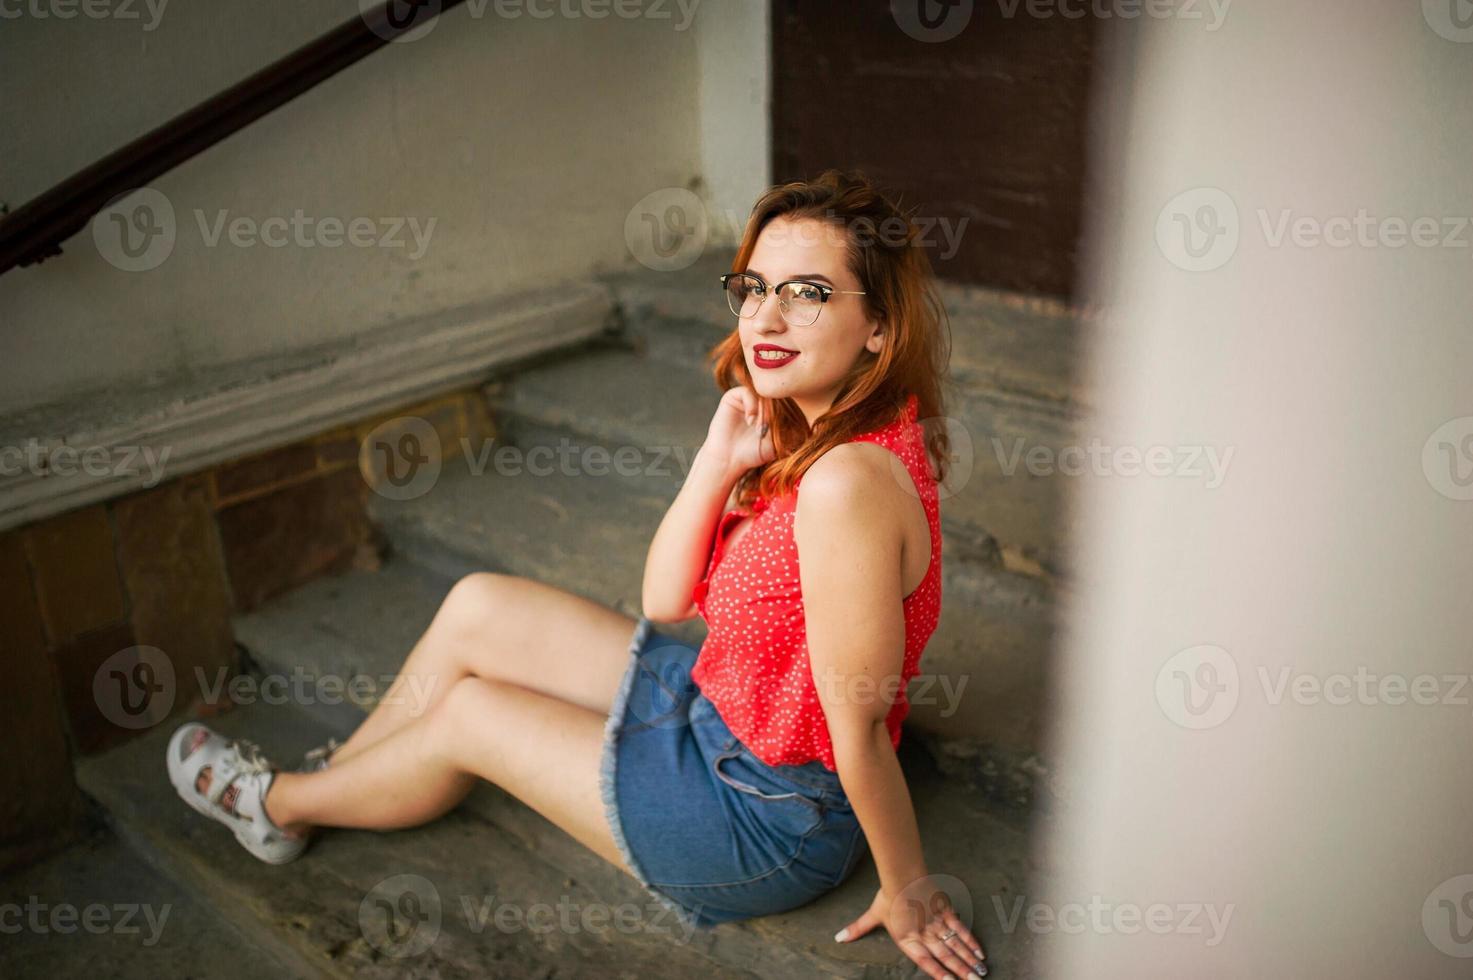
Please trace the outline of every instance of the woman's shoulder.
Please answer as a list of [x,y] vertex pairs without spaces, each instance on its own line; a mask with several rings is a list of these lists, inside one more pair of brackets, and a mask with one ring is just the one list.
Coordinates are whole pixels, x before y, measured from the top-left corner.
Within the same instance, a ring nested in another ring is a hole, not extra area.
[[893,469],[900,465],[891,451],[879,443],[852,441],[839,444],[827,450],[807,468],[800,479],[797,503],[800,512],[842,512],[871,519],[880,514],[897,513],[893,493],[904,492]]
[[800,489],[807,490],[810,500],[819,495],[837,501],[867,493],[883,499],[889,489],[904,496],[915,497],[919,480],[928,475],[934,477],[934,470],[930,468],[923,428],[917,421],[918,397],[908,393],[897,416],[890,422],[830,447],[804,469],[791,494],[801,502]]
[[810,480],[839,485],[861,481],[873,476],[877,471],[888,467],[888,459],[894,453],[882,443],[858,438],[833,446],[826,450],[804,471],[802,484],[806,487]]

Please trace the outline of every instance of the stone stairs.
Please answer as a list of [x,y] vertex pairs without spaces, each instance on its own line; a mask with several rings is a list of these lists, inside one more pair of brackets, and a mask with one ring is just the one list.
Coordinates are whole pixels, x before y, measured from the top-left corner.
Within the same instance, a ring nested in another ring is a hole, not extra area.
[[0,884],[0,907],[5,907],[5,937],[0,943],[0,977],[107,977],[113,980],[158,980],[165,977],[210,977],[222,980],[279,980],[296,972],[264,946],[241,934],[229,918],[193,896],[104,827],[92,825],[85,837],[61,852],[7,876]]
[[[118,836],[168,879],[216,911],[235,932],[294,975],[335,977],[912,976],[915,970],[882,931],[843,947],[831,935],[866,907],[879,883],[871,861],[824,899],[790,913],[685,935],[674,922],[660,921],[639,885],[498,788],[484,782],[459,809],[426,827],[387,833],[334,830],[323,833],[302,860],[278,869],[256,862],[223,831],[180,804],[164,776],[163,756],[172,723],[80,765],[78,778]],[[430,491],[409,501],[374,497],[371,508],[388,546],[383,568],[318,580],[235,621],[252,675],[309,678],[370,676],[385,688],[457,576],[486,568],[537,578],[637,615],[643,563],[650,538],[678,488],[719,395],[700,359],[727,325],[714,287],[718,256],[678,274],[621,275],[607,280],[623,311],[623,330],[605,341],[522,365],[487,386],[498,437],[447,463]],[[1059,571],[1058,485],[997,472],[988,449],[974,448],[972,479],[944,503],[946,563],[942,625],[927,651],[924,670],[969,681],[961,712],[917,705],[901,751],[932,871],[955,876],[965,886],[994,977],[1033,977],[1030,934],[1003,928],[1001,911],[1048,887],[1031,842],[1041,817],[998,771],[1032,764]],[[977,290],[947,296],[957,342],[953,414],[977,442],[1022,433],[1030,443],[1062,444],[1076,398],[1058,370],[1073,333],[1068,313]],[[314,691],[311,697],[243,704],[210,720],[222,731],[258,740],[273,759],[290,766],[308,746],[349,733],[367,708]],[[500,928],[487,908],[527,910],[540,903],[582,909],[632,906],[642,909],[638,928]],[[699,619],[660,628],[696,645],[705,633]],[[393,905],[401,931],[385,935],[383,908]]]

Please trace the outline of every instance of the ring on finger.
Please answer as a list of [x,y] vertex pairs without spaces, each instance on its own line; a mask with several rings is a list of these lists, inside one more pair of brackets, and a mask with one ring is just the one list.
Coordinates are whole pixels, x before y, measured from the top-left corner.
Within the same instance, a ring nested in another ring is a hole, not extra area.
[[950,929],[939,937],[941,942],[947,942],[958,934],[956,930]]

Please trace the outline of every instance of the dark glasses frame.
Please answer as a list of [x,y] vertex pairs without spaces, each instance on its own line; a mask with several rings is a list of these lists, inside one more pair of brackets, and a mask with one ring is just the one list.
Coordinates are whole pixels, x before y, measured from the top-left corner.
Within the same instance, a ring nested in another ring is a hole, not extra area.
[[[792,284],[799,284],[812,287],[820,292],[819,304],[826,304],[833,294],[855,295],[866,295],[864,291],[839,290],[829,285],[804,279],[789,279],[769,286],[761,277],[748,273],[727,273],[719,277],[723,290],[728,295],[728,309],[730,305],[729,281],[734,278],[740,278],[752,280],[773,294],[779,295],[779,311],[785,321],[795,326],[809,326],[819,318],[817,313],[812,321],[805,323],[794,323],[789,319],[780,294],[783,287]],[[768,296],[764,295],[755,310],[750,315],[733,311],[738,317],[747,318],[755,317]]]

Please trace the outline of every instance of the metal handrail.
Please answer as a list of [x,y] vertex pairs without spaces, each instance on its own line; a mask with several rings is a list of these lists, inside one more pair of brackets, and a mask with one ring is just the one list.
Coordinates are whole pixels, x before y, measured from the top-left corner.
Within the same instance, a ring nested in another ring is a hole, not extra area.
[[78,172],[7,215],[0,216],[0,274],[61,253],[61,243],[84,228],[91,217],[122,195],[137,189],[389,43],[464,1],[460,0],[391,0],[369,9],[218,94],[179,115]]

